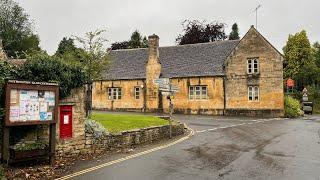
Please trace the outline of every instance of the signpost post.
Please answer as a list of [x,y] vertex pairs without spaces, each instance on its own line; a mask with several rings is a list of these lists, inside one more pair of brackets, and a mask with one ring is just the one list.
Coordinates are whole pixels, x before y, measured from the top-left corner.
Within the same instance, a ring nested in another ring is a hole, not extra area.
[[159,91],[161,91],[163,93],[168,93],[167,98],[169,101],[169,137],[171,140],[172,136],[172,117],[174,106],[172,101],[174,94],[174,93],[179,91],[179,87],[172,84],[171,83],[169,79],[170,78],[159,78],[154,80],[154,83],[159,85]]

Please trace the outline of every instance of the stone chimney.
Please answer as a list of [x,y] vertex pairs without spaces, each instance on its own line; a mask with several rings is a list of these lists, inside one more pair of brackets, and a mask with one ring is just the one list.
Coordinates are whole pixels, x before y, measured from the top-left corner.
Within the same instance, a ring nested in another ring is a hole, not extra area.
[[158,85],[154,84],[154,80],[159,78],[161,73],[161,67],[159,55],[159,37],[154,34],[148,37],[148,47],[149,45],[148,52],[148,60],[146,66],[146,103],[145,107],[147,111],[157,111],[161,105],[160,106],[159,95]]
[[149,50],[148,48],[149,57],[148,62],[151,61],[157,60],[155,61],[159,62],[159,37],[157,35],[153,34],[148,37],[148,42]]

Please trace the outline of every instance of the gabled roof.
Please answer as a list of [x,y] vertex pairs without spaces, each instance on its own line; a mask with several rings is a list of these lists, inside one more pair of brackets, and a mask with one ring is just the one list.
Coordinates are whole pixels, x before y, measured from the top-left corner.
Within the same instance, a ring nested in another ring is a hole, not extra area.
[[[212,76],[219,76],[224,75],[223,65],[226,58],[239,42],[239,40],[223,41],[204,43],[185,45],[163,47],[159,47],[159,52],[161,67],[161,77],[166,77],[170,78],[175,77],[189,77]],[[148,48],[143,48],[141,49],[116,50],[110,51],[110,64],[109,73],[104,75],[104,79],[114,80],[121,79],[146,79],[146,65],[148,58]]]

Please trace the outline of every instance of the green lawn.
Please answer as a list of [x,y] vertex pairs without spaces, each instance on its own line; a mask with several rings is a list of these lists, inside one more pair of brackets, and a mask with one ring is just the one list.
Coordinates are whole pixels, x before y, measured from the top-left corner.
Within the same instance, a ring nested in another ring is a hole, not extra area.
[[153,126],[167,125],[169,121],[160,118],[148,115],[144,115],[126,114],[114,114],[100,113],[94,112],[92,115],[92,119],[100,123],[106,128],[108,132],[113,133],[115,133],[128,130],[137,129]]

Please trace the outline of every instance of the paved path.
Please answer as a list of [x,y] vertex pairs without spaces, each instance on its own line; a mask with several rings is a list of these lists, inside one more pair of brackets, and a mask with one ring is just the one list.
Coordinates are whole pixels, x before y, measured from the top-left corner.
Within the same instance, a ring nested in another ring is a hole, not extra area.
[[215,117],[203,116],[181,116],[174,116],[181,121],[186,123],[196,131],[195,135],[188,139],[172,146],[124,161],[75,177],[73,179],[93,179],[100,180],[137,179],[141,180],[146,179],[162,180],[171,179],[177,180],[212,179],[288,179],[319,179],[320,175],[320,117],[312,116],[302,119],[290,120],[268,119],[240,118]]

